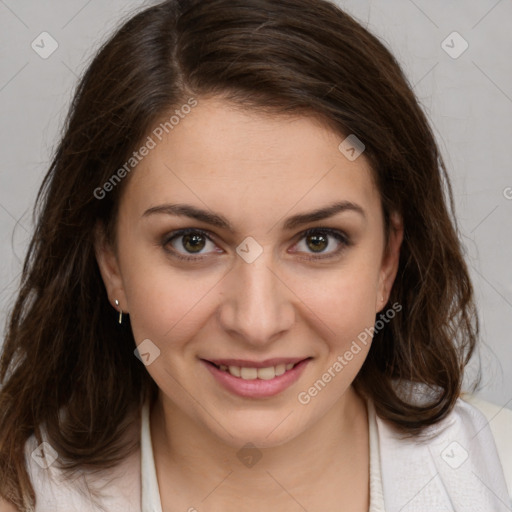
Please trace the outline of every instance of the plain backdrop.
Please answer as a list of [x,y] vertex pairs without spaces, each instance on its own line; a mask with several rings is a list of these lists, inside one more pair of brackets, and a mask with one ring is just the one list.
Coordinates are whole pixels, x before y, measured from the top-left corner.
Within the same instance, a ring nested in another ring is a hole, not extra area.
[[[480,359],[484,378],[478,396],[512,409],[512,154],[512,0],[340,0],[336,2],[382,40],[398,59],[431,122],[453,183],[458,222],[477,297],[481,327]],[[1,113],[0,208],[0,322],[3,327],[17,289],[22,263],[32,228],[32,209],[37,190],[48,167],[77,80],[97,48],[120,22],[132,13],[157,2],[80,0],[0,0],[0,109]],[[475,358],[467,375],[472,375],[478,365]],[[53,46],[59,45],[49,57],[42,58]]]

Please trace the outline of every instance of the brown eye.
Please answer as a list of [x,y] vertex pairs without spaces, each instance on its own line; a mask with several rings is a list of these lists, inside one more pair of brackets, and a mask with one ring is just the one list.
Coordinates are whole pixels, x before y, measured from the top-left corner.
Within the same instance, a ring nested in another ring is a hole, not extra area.
[[216,246],[210,237],[203,231],[195,229],[186,229],[171,233],[162,240],[162,245],[166,251],[178,259],[191,260],[201,260],[203,256],[212,251],[206,251],[208,244],[211,244],[214,253],[219,251],[215,251]]
[[188,251],[193,252],[191,253],[200,252],[204,248],[205,244],[205,237],[200,234],[188,234],[183,236],[182,237],[182,246]]
[[[198,229],[188,228],[171,233],[164,237],[161,243],[165,251],[174,258],[196,262],[203,260],[211,253],[222,253],[223,251],[217,247],[210,236],[205,232]],[[304,244],[305,248],[300,248],[291,252],[304,252],[308,254],[319,254],[305,259],[314,260],[326,259],[337,256],[343,249],[351,245],[350,239],[344,232],[327,228],[313,228],[301,234],[300,242],[294,247]],[[211,250],[207,250],[208,243],[212,245]]]
[[[308,259],[324,259],[336,256],[344,249],[351,245],[349,237],[344,232],[327,228],[314,228],[302,233],[302,238],[296,246],[298,248],[295,252],[305,252],[309,254],[319,254]],[[330,250],[332,248],[335,250]]]
[[329,244],[327,235],[322,234],[316,234],[312,235],[308,235],[306,238],[306,244],[315,252],[322,252],[327,248]]

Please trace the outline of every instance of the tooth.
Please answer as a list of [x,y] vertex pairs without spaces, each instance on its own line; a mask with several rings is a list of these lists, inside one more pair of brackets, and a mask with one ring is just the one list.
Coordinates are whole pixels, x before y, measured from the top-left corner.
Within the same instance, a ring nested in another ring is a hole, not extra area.
[[275,375],[278,376],[279,376],[285,373],[286,369],[286,365],[284,364],[280,364],[275,367]]
[[240,369],[240,375],[242,379],[249,380],[253,380],[257,378],[258,374],[258,369],[256,368],[249,368],[243,367],[241,368]]
[[259,379],[266,380],[270,380],[274,378],[276,374],[275,375],[275,371],[274,367],[268,367],[264,368],[258,368],[257,371],[257,375]]
[[229,366],[228,370],[230,374],[236,377],[240,377],[241,375],[241,371],[240,367],[234,366]]
[[229,373],[234,376],[247,380],[261,379],[262,380],[270,380],[283,374],[294,367],[294,363],[285,364],[281,364],[274,367],[258,368],[233,366],[219,365],[220,369]]

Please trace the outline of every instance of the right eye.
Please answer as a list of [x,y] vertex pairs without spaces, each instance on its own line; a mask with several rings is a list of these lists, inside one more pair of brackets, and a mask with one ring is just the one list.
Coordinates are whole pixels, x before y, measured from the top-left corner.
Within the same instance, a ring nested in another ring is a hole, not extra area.
[[[210,243],[216,247],[212,239],[205,231],[191,228],[187,228],[170,233],[166,235],[162,243],[163,246],[167,252],[171,254],[171,256],[183,260],[201,260],[205,258],[199,257],[193,256],[195,254],[202,256],[206,253],[201,251]],[[189,252],[180,252],[180,248]],[[168,248],[169,244],[172,248]],[[214,251],[218,253],[220,251]]]

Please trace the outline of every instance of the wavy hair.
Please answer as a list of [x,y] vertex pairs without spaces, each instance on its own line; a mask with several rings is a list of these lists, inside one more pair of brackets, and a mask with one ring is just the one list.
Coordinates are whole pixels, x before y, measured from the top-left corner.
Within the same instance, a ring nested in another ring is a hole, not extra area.
[[[159,120],[192,97],[220,96],[243,107],[277,115],[296,114],[317,116],[342,136],[354,133],[364,144],[381,197],[386,229],[392,212],[400,212],[405,226],[398,273],[388,302],[402,304],[402,312],[375,335],[369,354],[354,382],[355,389],[374,401],[377,414],[412,436],[447,416],[460,394],[464,369],[474,350],[479,330],[472,289],[459,238],[449,178],[429,123],[397,61],[383,43],[335,5],[325,0],[171,0],[144,9],[129,19],[99,49],[77,86],[60,141],[38,194],[34,211],[36,227],[25,258],[18,295],[9,313],[0,364],[0,494],[20,510],[33,507],[36,498],[24,460],[24,444],[32,434],[40,441],[43,426],[64,470],[114,467],[135,448],[123,437],[144,400],[159,391],[143,365],[132,355],[136,344],[129,325],[118,326],[100,274],[94,252],[95,226],[102,226],[110,243],[115,243],[116,214],[125,179],[100,200],[95,193],[127,161]],[[395,384],[418,383],[436,391],[427,403],[417,403]]]

